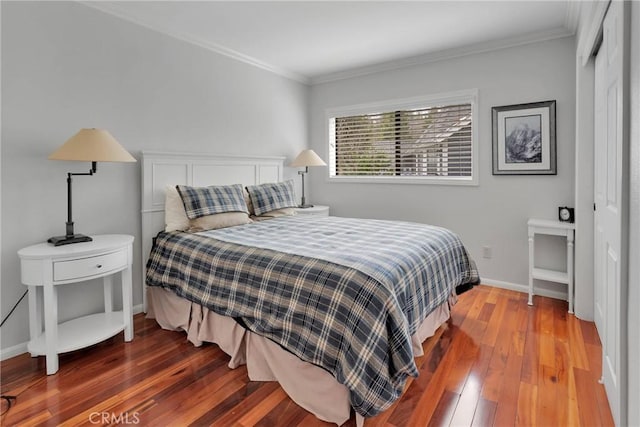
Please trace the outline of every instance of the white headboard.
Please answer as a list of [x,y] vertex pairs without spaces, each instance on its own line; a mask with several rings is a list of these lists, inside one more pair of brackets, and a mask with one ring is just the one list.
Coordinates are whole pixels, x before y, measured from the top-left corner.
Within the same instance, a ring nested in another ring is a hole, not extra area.
[[142,208],[141,212],[142,226],[142,258],[143,308],[147,312],[146,287],[146,265],[152,245],[152,240],[165,226],[164,217],[165,189],[167,185],[182,185],[199,186],[240,184],[244,186],[272,182],[282,181],[283,175],[284,157],[267,157],[218,155],[198,153],[186,153],[154,152],[142,151]]

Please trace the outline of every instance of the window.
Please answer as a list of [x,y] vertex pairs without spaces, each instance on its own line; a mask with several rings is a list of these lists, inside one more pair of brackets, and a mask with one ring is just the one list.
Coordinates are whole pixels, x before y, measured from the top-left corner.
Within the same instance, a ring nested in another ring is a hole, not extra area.
[[328,111],[330,175],[331,180],[353,182],[402,182],[450,184],[477,184],[476,133],[476,91],[466,92],[441,96],[335,109]]

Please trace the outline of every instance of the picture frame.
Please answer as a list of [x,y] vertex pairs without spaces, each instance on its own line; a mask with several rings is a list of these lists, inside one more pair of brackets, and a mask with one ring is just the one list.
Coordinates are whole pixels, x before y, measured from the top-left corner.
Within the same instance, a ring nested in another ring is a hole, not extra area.
[[493,175],[557,175],[556,158],[556,100],[547,101],[494,107],[492,109],[493,155]]

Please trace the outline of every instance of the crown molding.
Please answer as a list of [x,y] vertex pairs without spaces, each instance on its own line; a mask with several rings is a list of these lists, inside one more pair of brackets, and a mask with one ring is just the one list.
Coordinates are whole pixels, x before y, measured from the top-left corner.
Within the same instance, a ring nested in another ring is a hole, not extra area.
[[286,78],[308,85],[311,80],[307,77],[290,71],[264,62],[250,56],[200,38],[190,35],[172,31],[157,23],[139,19],[131,16],[111,2],[109,3],[97,1],[80,0],[78,3],[143,27],[200,47],[216,53],[279,75]]
[[371,74],[399,69],[476,54],[509,48],[539,42],[574,36],[576,32],[566,28],[561,28],[548,31],[528,34],[507,39],[497,40],[469,45],[463,47],[444,50],[405,58],[337,72],[311,77],[310,84],[314,85]]

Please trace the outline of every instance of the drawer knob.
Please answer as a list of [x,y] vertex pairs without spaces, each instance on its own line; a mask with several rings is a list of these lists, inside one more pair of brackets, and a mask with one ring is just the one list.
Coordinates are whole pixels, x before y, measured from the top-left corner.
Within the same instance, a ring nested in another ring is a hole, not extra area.
[[102,268],[102,264],[97,264],[96,267],[98,268]]

